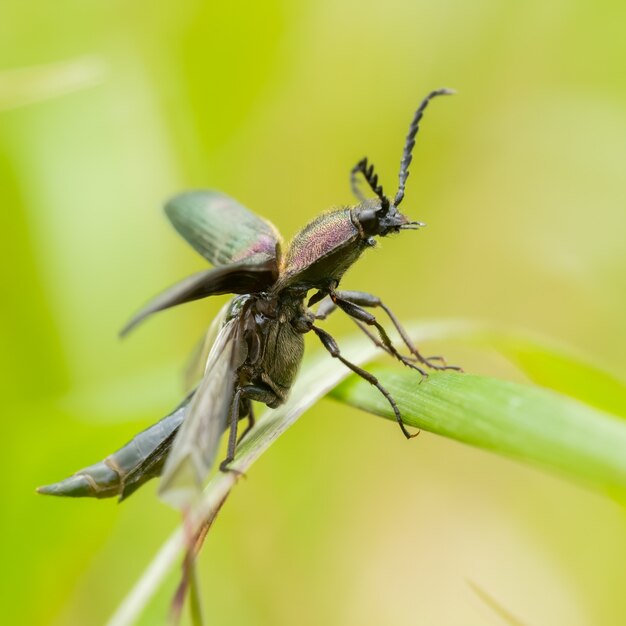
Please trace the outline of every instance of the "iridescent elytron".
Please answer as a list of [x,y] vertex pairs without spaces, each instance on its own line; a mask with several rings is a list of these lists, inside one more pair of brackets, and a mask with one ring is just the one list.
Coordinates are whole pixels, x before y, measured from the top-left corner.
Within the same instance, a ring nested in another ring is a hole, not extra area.
[[[419,353],[392,312],[375,296],[362,292],[337,290],[343,275],[365,250],[376,245],[375,237],[419,228],[423,223],[411,221],[397,210],[403,199],[418,126],[426,106],[433,97],[452,93],[444,88],[430,93],[417,109],[409,129],[400,166],[398,190],[393,198],[385,195],[372,166],[364,158],[351,171],[352,188],[360,203],[354,207],[335,209],[316,218],[296,235],[284,255],[281,251],[281,238],[276,229],[229,197],[214,191],[192,191],[175,197],[165,205],[166,214],[178,232],[216,268],[197,273],[158,296],[131,320],[123,334],[154,312],[216,294],[238,294],[223,308],[195,362],[202,374],[196,388],[173,413],[141,433],[113,455],[59,483],[38,489],[42,494],[103,497],[118,495],[125,498],[150,478],[163,474],[160,491],[164,498],[180,507],[199,489],[213,465],[222,433],[229,429],[227,456],[219,467],[227,472],[236,450],[238,421],[246,416],[249,423],[243,437],[254,424],[253,400],[274,408],[284,402],[295,379],[304,351],[304,334],[313,331],[330,354],[377,388],[387,399],[406,438],[410,437],[393,398],[374,376],[344,358],[334,338],[316,324],[338,308],[350,316],[377,346],[424,376],[424,368],[448,369],[440,357],[426,358]],[[374,315],[365,308],[381,308],[398,331],[410,355],[399,353]],[[357,175],[361,174],[376,197],[366,200],[357,185]],[[319,302],[316,313],[308,308]]]

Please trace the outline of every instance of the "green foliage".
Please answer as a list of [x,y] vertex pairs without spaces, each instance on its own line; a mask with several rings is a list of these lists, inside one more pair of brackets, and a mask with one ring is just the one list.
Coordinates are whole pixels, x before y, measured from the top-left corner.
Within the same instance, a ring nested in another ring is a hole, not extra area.
[[456,338],[478,346],[490,346],[504,355],[519,367],[533,382],[578,399],[593,406],[626,418],[626,381],[615,373],[600,367],[589,357],[553,339],[516,328],[507,327],[500,325],[469,322],[446,323],[439,327],[449,339]]
[[[406,424],[550,470],[611,495],[623,498],[626,492],[626,421],[558,393],[530,385],[524,385],[491,377],[449,372],[433,372],[424,380],[411,369],[369,367],[396,400]],[[317,400],[330,390],[330,396],[336,400],[391,420],[395,417],[390,405],[377,389],[336,362],[330,362],[326,352],[306,358],[299,378],[286,404],[274,410],[267,410],[241,445],[231,468],[242,474]],[[539,361],[534,355],[546,355],[543,380],[559,386],[562,376],[558,369],[587,368],[595,373],[591,381],[612,380],[610,375],[569,356],[561,349],[555,351],[535,338],[524,340],[521,332],[484,333],[487,327],[468,323],[439,323],[427,325],[410,325],[412,338],[421,340],[448,335],[476,342],[480,328],[481,346],[516,344],[518,353],[529,355],[522,363],[530,363],[529,370],[534,372]],[[110,621],[108,626],[130,626],[139,615],[185,545],[180,528],[161,549],[146,572]],[[198,530],[204,521],[214,517],[237,480],[235,473],[216,473],[186,522]],[[363,364],[377,356],[376,346],[360,335],[341,342],[355,363]],[[619,383],[615,380],[616,404],[621,403]],[[583,397],[588,393],[583,385],[578,390]],[[192,597],[193,612],[197,620],[197,608]]]
[[[555,393],[540,388],[487,377],[448,373],[434,373],[421,383],[411,371],[374,367],[373,372],[396,399],[405,424],[556,471],[570,478],[608,493],[626,494],[626,421]],[[389,405],[370,384],[353,376],[331,393],[333,398],[389,419],[395,419]]]
[[[402,320],[462,316],[495,321],[482,329],[494,339],[453,337],[433,348],[470,372],[536,383],[624,417],[626,270],[624,187],[626,96],[624,81],[626,3],[609,0],[426,3],[398,0],[382,3],[277,0],[237,3],[182,0],[150,10],[145,3],[72,1],[6,2],[0,11],[0,199],[2,206],[0,368],[3,408],[3,500],[0,595],[3,623],[33,626],[103,624],[179,517],[159,502],[150,483],[125,503],[51,500],[35,495],[34,488],[102,458],[175,406],[181,399],[180,370],[187,354],[222,304],[208,301],[157,316],[123,345],[115,337],[131,313],[161,289],[206,266],[168,227],[160,209],[167,198],[191,188],[215,188],[236,198],[289,235],[322,211],[350,203],[349,170],[364,155],[374,160],[385,188],[394,188],[407,116],[427,90],[448,84],[459,92],[422,127],[403,204],[409,217],[429,224],[422,232],[403,235],[366,254],[341,285],[347,289],[366,289],[382,297]],[[206,617],[223,626],[385,624],[484,624],[463,579],[468,576],[526,624],[617,624],[626,611],[623,583],[626,541],[623,510],[612,500],[568,481],[436,436],[422,436],[407,444],[396,426],[324,399],[259,463],[219,517],[198,564]],[[572,361],[570,348],[541,350],[506,333],[506,346],[495,339],[500,323],[521,326],[593,355]],[[162,624],[179,571],[172,569],[162,591],[144,611],[143,625]],[[493,359],[465,348],[477,343],[498,349]],[[350,324],[337,318],[327,326],[340,339]],[[523,373],[498,356],[502,352],[518,363]],[[397,532],[399,515],[412,530]]]

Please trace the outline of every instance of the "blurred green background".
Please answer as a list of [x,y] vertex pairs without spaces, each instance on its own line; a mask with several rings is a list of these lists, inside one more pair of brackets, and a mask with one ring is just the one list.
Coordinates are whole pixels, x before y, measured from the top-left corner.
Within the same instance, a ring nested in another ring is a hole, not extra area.
[[[122,323],[151,295],[205,264],[170,228],[159,208],[166,197],[192,187],[220,188],[275,223],[287,239],[310,218],[334,205],[351,202],[348,171],[365,154],[373,159],[388,190],[393,189],[406,127],[419,100],[433,87],[455,87],[459,95],[432,103],[418,139],[404,210],[429,228],[385,241],[349,272],[344,287],[374,291],[404,319],[466,317],[516,324],[564,341],[617,373],[625,372],[626,222],[624,203],[626,148],[626,3],[605,1],[357,2],[305,1],[144,3],[62,0],[48,2],[3,2],[0,11],[0,191],[2,223],[1,381],[3,402],[2,594],[2,623],[67,626],[104,623],[179,519],[157,499],[151,483],[125,503],[36,497],[34,489],[100,459],[173,407],[180,398],[181,369],[187,354],[223,300],[205,301],[157,316],[122,344],[115,336]],[[526,624],[617,624],[625,619],[626,518],[617,504],[557,478],[425,433],[409,445],[392,424],[324,400],[279,441],[234,492],[208,538],[199,563],[205,609],[210,624],[395,624],[479,625],[503,623],[467,584],[474,581]],[[506,377],[520,376],[507,362],[451,343],[427,347],[472,371]],[[162,624],[179,572],[174,572],[141,624]],[[353,328],[339,317],[327,325],[339,337]]]

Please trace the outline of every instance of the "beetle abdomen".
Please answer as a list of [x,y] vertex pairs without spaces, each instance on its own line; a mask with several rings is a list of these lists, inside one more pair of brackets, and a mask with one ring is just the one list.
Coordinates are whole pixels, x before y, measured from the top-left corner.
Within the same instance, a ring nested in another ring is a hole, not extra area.
[[[185,411],[190,398],[190,395],[174,412],[138,434],[121,448],[102,461],[82,469],[73,475],[57,483],[40,487],[36,490],[41,494],[59,496],[107,498],[118,495],[124,498],[150,479],[160,474],[170,446],[184,418]],[[142,472],[136,472],[140,467]]]
[[292,326],[290,322],[282,322],[278,321],[271,324],[267,332],[264,360],[263,364],[266,383],[280,396],[286,396],[294,381],[304,354],[304,339],[302,334],[297,332]]

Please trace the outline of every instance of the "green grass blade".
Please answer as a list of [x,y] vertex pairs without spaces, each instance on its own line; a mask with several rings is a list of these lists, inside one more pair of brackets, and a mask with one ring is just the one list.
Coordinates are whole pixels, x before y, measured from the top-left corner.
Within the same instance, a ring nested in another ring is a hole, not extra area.
[[[437,335],[443,339],[469,343],[478,347],[495,349],[510,360],[536,384],[558,391],[605,411],[626,417],[626,380],[620,375],[602,368],[588,356],[562,342],[516,327],[477,321],[461,320],[453,320],[446,322],[436,322],[428,324],[431,336]],[[425,324],[413,324],[408,327],[425,329]]]
[[[611,495],[622,494],[626,491],[626,423],[615,416],[548,390],[487,377],[450,373],[434,373],[421,383],[412,371],[375,367],[370,369],[395,398],[406,424],[551,470]],[[356,376],[352,376],[331,392],[331,397],[388,419],[395,419],[389,404],[375,388]]]
[[[626,421],[544,389],[466,374],[434,374],[422,383],[415,372],[395,366],[391,368],[372,368],[395,397],[408,424],[547,468],[611,494],[622,493],[626,486]],[[231,467],[243,473],[313,404],[347,378],[349,371],[325,352],[318,352],[306,357],[300,374],[287,402],[277,409],[266,411],[240,446]],[[184,534],[179,528],[162,547],[137,583],[108,622],[108,626],[128,626],[136,620],[184,548]],[[464,322],[435,322],[409,326],[409,334],[417,344],[430,339],[465,339],[493,347],[496,336],[485,332],[488,326]],[[331,393],[332,397],[385,417],[391,418],[391,411],[385,399],[365,381],[352,377]],[[188,522],[193,529],[213,516],[237,480],[234,473],[217,473],[208,483]],[[360,333],[338,342],[342,351],[352,362],[362,365],[380,355],[380,350]],[[544,380],[559,381],[556,375],[546,375]]]
[[[342,364],[333,359],[325,352],[318,352],[306,357],[295,385],[286,403],[275,410],[266,410],[237,450],[236,457],[231,467],[243,473],[270,447],[273,442],[295,422],[304,411],[325,395],[350,373]],[[158,588],[185,546],[183,529],[179,527],[162,546],[135,585],[117,608],[106,626],[129,626],[134,623]],[[208,483],[196,508],[188,515],[191,534],[195,533],[204,520],[210,519],[219,508],[237,480],[235,473],[217,473]],[[379,353],[379,349],[360,334],[349,339],[340,341],[341,346],[355,363],[367,363]],[[427,329],[414,330],[413,336],[416,341],[431,338]]]
[[204,622],[198,576],[196,563],[191,564],[189,597],[191,620],[193,626],[204,626]]
[[485,590],[476,583],[470,580],[467,580],[468,585],[481,600],[495,612],[504,622],[510,626],[524,626],[526,625],[522,622],[499,602]]
[[492,337],[492,345],[524,371],[532,381],[540,385],[553,389],[580,400],[595,407],[626,418],[626,382],[613,373],[601,368],[573,351],[563,346],[529,336],[509,334],[499,334]]

